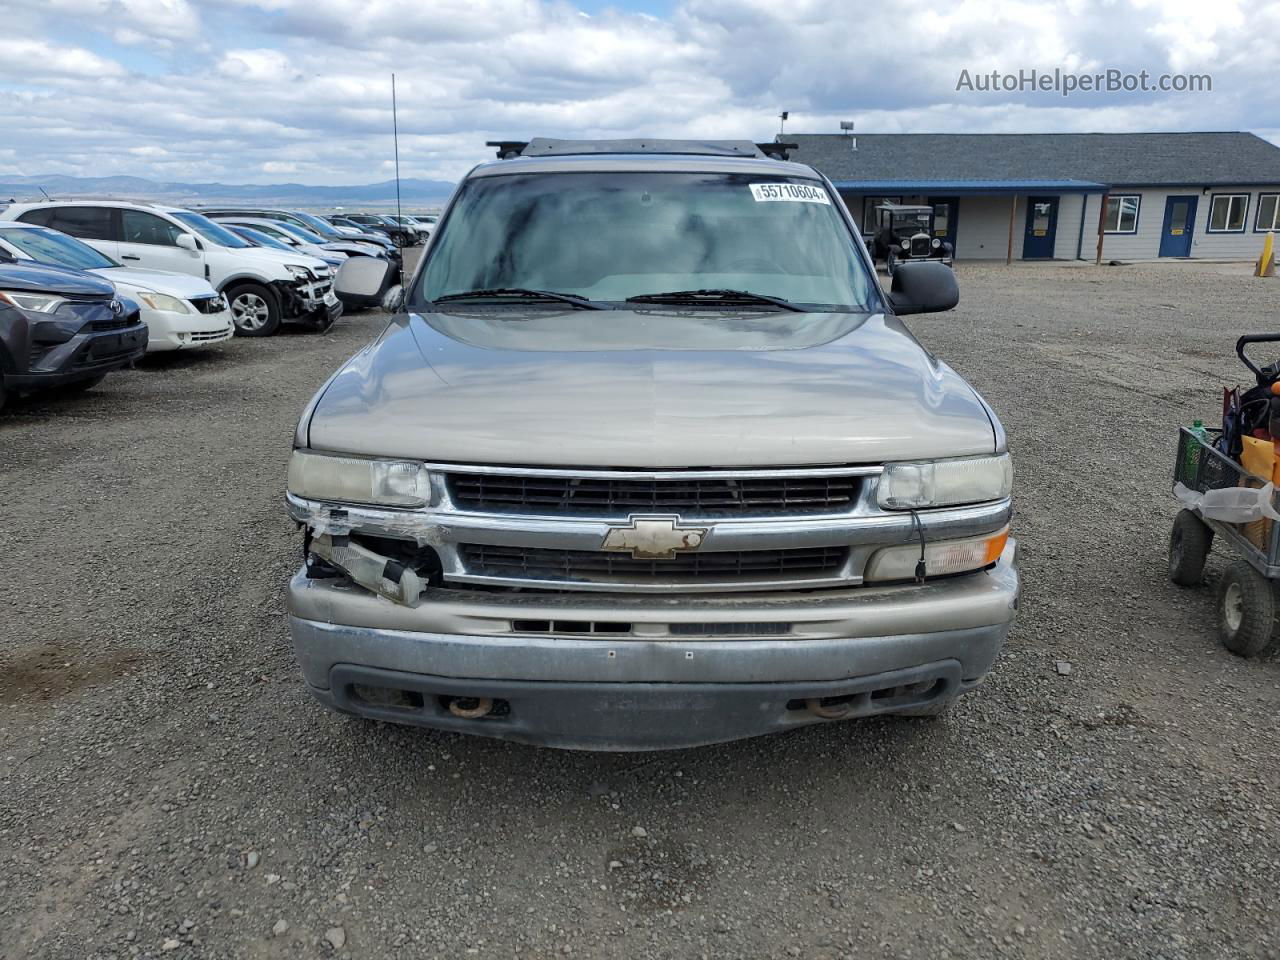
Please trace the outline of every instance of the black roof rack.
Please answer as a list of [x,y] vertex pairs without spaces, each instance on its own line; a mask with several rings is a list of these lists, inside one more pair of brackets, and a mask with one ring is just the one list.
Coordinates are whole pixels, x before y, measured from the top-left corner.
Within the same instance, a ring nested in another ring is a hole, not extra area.
[[627,139],[605,140],[573,140],[546,138],[535,138],[529,141],[488,141],[485,145],[497,148],[497,158],[510,159],[517,157],[539,157],[649,153],[687,155],[788,159],[788,151],[799,147],[793,143],[753,143],[749,141],[718,140]]

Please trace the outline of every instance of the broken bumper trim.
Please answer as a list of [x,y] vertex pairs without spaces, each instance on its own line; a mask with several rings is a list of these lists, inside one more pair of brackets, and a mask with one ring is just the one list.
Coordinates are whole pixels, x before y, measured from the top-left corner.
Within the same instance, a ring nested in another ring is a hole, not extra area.
[[[344,589],[296,576],[290,586],[290,624],[294,647],[312,695],[335,709],[384,720],[561,747],[620,750],[686,747],[757,735],[823,720],[788,703],[813,697],[842,697],[897,685],[890,680],[907,675],[934,685],[926,703],[869,696],[849,717],[918,707],[973,687],[991,669],[1015,616],[1019,587],[1013,544],[998,564],[988,572],[917,586],[840,591],[828,600],[817,594],[744,598],[733,615],[746,619],[762,615],[838,626],[837,636],[751,638],[533,636],[498,632],[499,621],[519,612],[504,604],[425,602],[412,610],[352,588]],[[613,616],[676,622],[694,620],[726,602],[683,597],[679,603],[638,600],[634,608],[614,608]],[[438,708],[447,697],[507,700],[508,714],[463,719]],[[417,694],[421,702],[412,710],[366,701],[353,689],[360,684]],[[399,626],[369,626],[374,611],[389,614]],[[490,633],[466,633],[490,617]]]

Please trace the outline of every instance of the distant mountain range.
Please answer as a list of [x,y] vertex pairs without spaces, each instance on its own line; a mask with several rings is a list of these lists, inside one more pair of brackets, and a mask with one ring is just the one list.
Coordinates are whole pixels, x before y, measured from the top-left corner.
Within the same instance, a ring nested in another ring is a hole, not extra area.
[[[0,201],[41,199],[41,189],[57,199],[91,196],[150,200],[181,204],[249,202],[304,207],[329,208],[337,206],[378,207],[394,206],[396,195],[395,180],[362,185],[322,186],[289,183],[262,185],[244,184],[161,182],[139,177],[119,176],[95,178],[58,175],[36,176],[18,176],[0,175]],[[449,181],[404,179],[400,183],[402,207],[442,206],[455,186]]]

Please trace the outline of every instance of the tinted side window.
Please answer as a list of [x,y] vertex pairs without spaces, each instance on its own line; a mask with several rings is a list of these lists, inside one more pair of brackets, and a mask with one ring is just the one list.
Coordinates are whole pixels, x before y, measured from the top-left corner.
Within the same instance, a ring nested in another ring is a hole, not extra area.
[[122,242],[169,246],[175,246],[177,237],[183,232],[180,228],[166,220],[151,214],[130,209],[123,209],[121,213],[121,238]]
[[18,221],[43,226],[47,226],[55,211],[51,209],[46,208],[28,211],[20,215],[17,219]]
[[[31,211],[19,218],[27,222],[37,223],[81,239],[104,240],[113,240],[111,224],[111,208],[70,206],[64,207],[47,208],[36,211]],[[38,215],[43,219],[35,219]]]

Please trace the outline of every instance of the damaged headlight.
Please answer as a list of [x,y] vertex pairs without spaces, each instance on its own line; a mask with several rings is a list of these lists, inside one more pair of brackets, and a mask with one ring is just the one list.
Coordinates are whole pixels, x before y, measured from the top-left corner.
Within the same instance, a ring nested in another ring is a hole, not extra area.
[[932,461],[906,462],[887,464],[879,480],[877,499],[882,508],[894,510],[949,506],[1006,499],[1010,494],[1012,485],[1012,464],[1008,453],[992,456]]
[[923,548],[917,542],[879,550],[869,560],[864,573],[864,581],[871,582],[907,580],[919,575],[932,577],[956,574],[988,567],[998,561],[1008,541],[1010,528],[1006,527],[996,533],[977,537],[951,540],[929,541]]
[[411,461],[381,460],[318,454],[295,449],[291,457],[288,474],[288,491],[295,496],[307,499],[410,508],[424,507],[431,502],[430,474],[423,464]]

